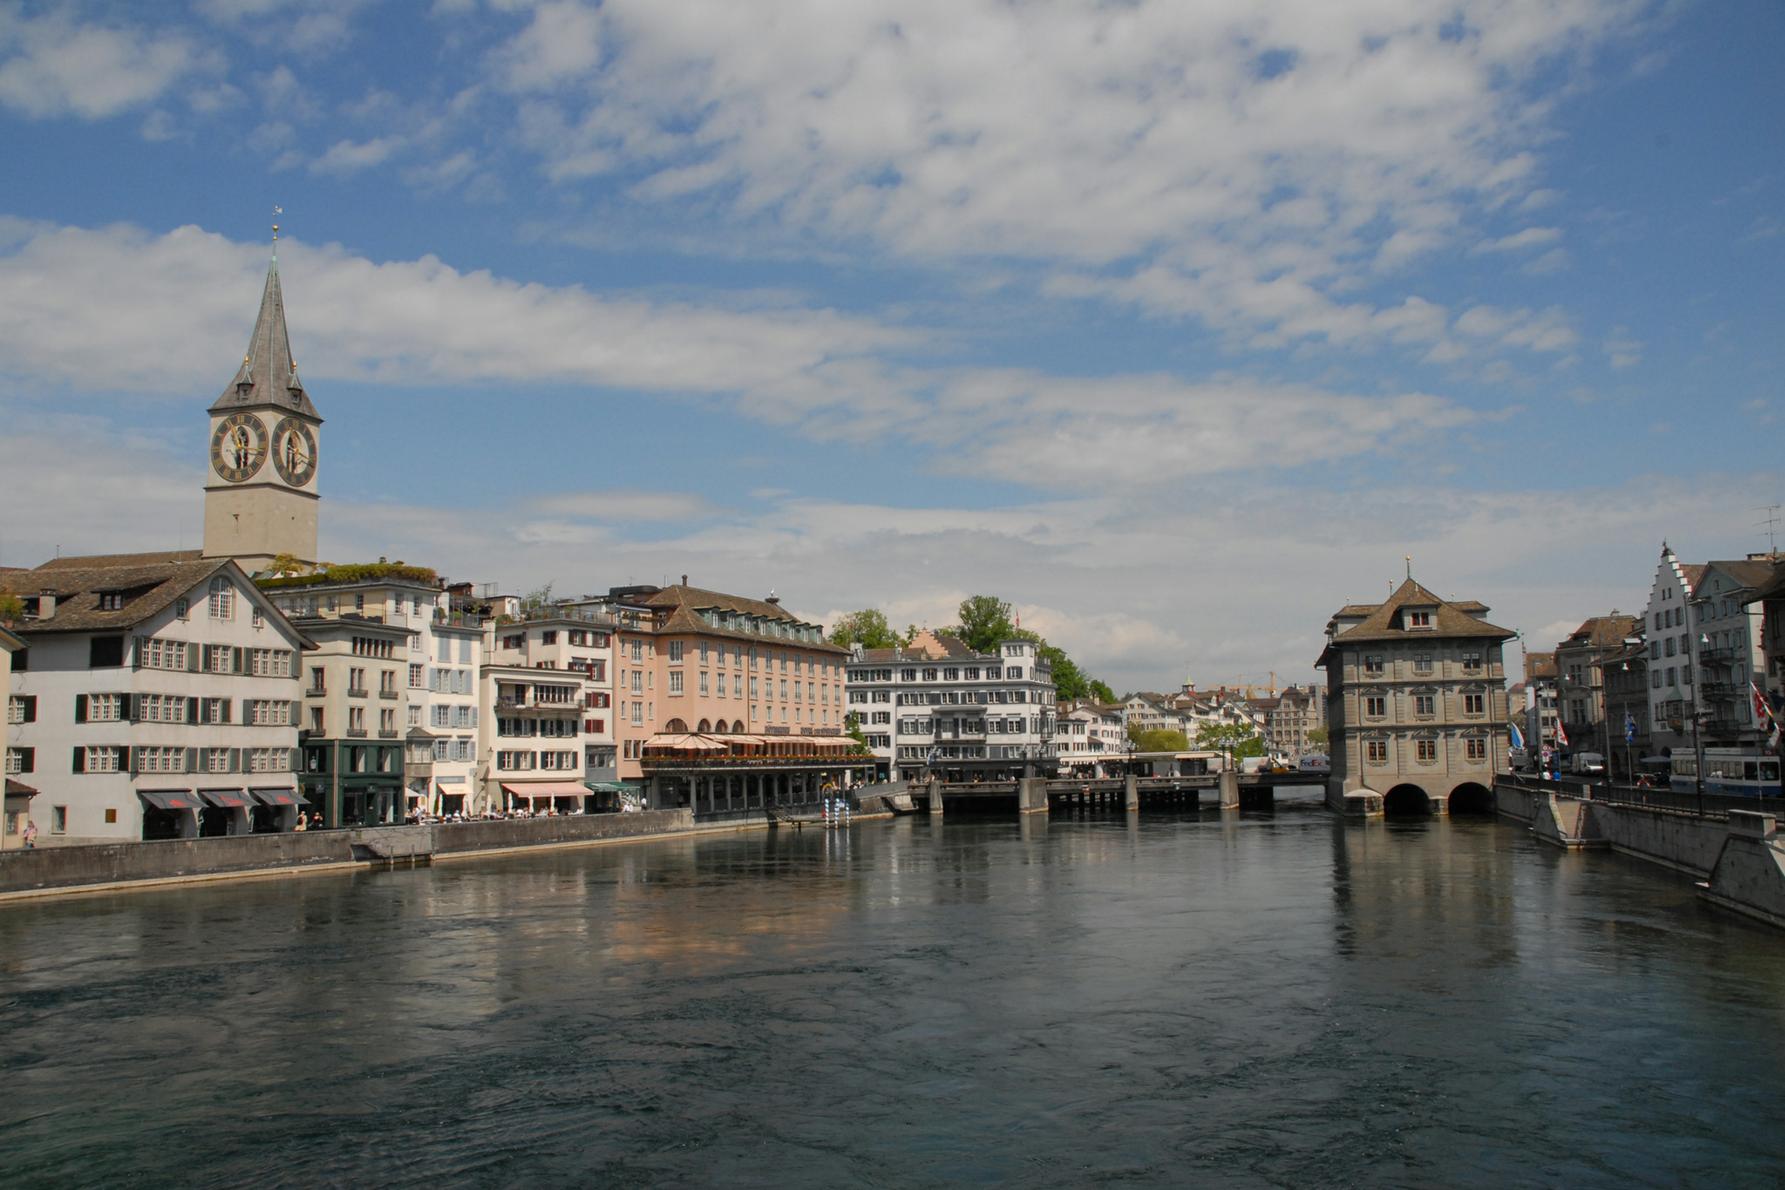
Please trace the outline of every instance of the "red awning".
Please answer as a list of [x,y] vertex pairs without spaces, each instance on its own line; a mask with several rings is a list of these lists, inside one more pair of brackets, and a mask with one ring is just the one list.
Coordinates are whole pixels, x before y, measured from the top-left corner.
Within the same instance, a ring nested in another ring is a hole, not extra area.
[[155,808],[165,810],[197,810],[202,808],[202,802],[189,790],[166,790],[148,791],[138,791],[141,798]]
[[199,797],[214,807],[225,808],[244,808],[253,805],[255,800],[244,789],[213,789],[198,791]]

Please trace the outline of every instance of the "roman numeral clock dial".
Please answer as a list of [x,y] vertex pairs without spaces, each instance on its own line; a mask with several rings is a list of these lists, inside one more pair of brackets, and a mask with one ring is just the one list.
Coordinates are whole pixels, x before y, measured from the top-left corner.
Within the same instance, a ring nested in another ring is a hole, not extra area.
[[223,419],[214,430],[210,451],[213,468],[220,477],[231,483],[242,483],[257,473],[265,460],[267,452],[267,433],[263,423],[250,413],[238,412]]
[[314,477],[317,457],[317,446],[315,437],[309,425],[300,419],[285,416],[278,424],[273,433],[273,454],[275,467],[283,480],[292,487],[302,487]]

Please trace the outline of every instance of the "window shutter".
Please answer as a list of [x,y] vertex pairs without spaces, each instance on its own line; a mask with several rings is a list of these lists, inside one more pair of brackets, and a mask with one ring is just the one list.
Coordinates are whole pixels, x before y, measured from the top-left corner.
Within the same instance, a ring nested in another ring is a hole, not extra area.
[[199,748],[191,747],[185,750],[186,755],[184,771],[188,773],[198,772],[199,766]]
[[142,636],[133,637],[134,645],[132,667],[138,670],[142,669],[146,648],[146,638]]
[[199,724],[201,715],[201,706],[200,699],[194,696],[187,699],[187,724]]
[[135,722],[135,712],[139,707],[133,704],[133,695],[126,693],[118,695],[119,703],[118,719],[122,722]]
[[232,672],[236,674],[243,674],[247,672],[247,659],[246,650],[240,646],[232,649]]
[[[221,722],[227,724],[231,722],[233,702],[228,699],[219,699],[219,705]],[[245,715],[243,721],[247,721]]]
[[119,748],[119,771],[134,774],[135,770],[132,766],[133,754],[135,750],[127,746]]
[[85,759],[85,748],[81,746],[75,746],[72,750],[71,771],[76,774],[81,774],[86,772]]
[[287,767],[289,771],[295,772],[299,771],[301,758],[299,749],[293,748],[288,750],[288,763]]
[[293,700],[289,705],[290,709],[289,721],[291,725],[298,726],[302,726],[302,702]]
[[229,754],[230,772],[235,773],[243,772],[244,766],[244,750],[239,748],[232,748],[228,750]]
[[88,716],[88,696],[84,694],[77,694],[75,701],[75,712],[74,721],[78,724],[87,722]]
[[189,643],[185,646],[186,664],[187,672],[199,672],[202,667],[202,661],[203,645]]

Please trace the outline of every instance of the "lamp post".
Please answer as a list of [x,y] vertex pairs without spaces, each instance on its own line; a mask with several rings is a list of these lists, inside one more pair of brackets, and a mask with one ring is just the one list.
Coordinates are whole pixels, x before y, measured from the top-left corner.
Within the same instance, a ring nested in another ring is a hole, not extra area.
[[1699,817],[1704,816],[1704,752],[1701,734],[1701,721],[1702,715],[1699,692],[1703,677],[1702,667],[1699,661],[1703,647],[1709,645],[1708,634],[1699,633],[1697,642],[1699,649],[1695,650],[1693,658],[1692,709],[1693,741],[1695,764],[1695,789]]

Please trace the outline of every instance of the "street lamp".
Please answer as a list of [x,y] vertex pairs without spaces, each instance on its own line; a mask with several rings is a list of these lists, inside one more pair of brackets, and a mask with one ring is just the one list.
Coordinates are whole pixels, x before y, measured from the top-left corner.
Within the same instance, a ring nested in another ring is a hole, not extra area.
[[1701,710],[1699,692],[1703,677],[1703,671],[1699,658],[1702,654],[1702,649],[1710,644],[1708,634],[1700,633],[1697,643],[1699,648],[1693,657],[1692,708],[1693,742],[1695,761],[1695,786],[1698,810],[1698,814],[1702,819],[1704,812],[1704,751],[1701,736]]

